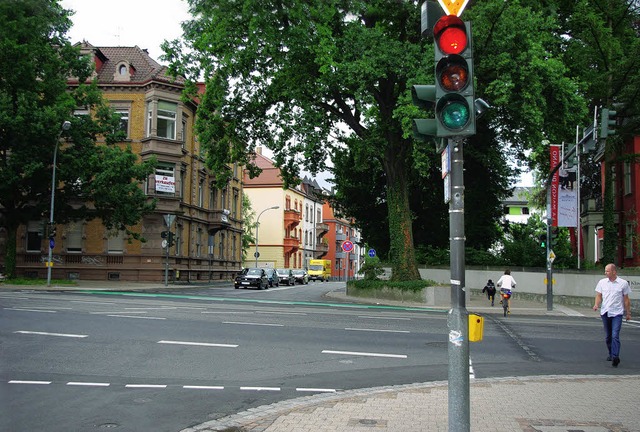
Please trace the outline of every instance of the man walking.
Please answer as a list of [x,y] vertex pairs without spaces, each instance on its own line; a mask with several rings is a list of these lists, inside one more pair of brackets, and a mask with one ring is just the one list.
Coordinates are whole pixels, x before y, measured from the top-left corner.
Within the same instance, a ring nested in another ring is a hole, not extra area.
[[613,367],[617,367],[620,362],[619,354],[620,350],[620,342],[619,335],[622,323],[622,318],[626,310],[626,319],[628,322],[631,318],[630,286],[627,281],[617,276],[617,267],[613,264],[608,264],[605,268],[605,274],[607,277],[600,280],[595,288],[596,294],[593,308],[596,312],[600,307],[600,312],[604,327],[605,335],[605,340],[609,354],[607,360],[612,362]]

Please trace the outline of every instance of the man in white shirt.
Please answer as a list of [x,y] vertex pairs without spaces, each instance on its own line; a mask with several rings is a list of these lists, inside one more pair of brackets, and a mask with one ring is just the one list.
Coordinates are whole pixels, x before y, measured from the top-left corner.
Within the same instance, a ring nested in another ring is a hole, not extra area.
[[624,314],[628,322],[631,318],[631,304],[629,296],[631,292],[629,284],[627,281],[617,276],[617,267],[613,264],[608,264],[605,268],[605,274],[607,277],[599,281],[595,289],[596,293],[593,309],[596,311],[600,308],[600,312],[604,327],[605,333],[605,340],[609,354],[607,360],[612,361],[613,367],[617,367],[620,362],[619,354],[620,350],[620,342],[619,335],[622,323],[622,318]]

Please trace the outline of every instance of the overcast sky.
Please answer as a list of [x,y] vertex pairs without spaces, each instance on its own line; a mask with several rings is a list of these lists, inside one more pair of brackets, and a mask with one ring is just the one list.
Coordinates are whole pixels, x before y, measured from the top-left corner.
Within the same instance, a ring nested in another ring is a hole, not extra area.
[[150,56],[158,61],[162,52],[159,45],[165,40],[172,40],[182,35],[180,24],[190,18],[186,0],[61,0],[61,4],[64,8],[76,11],[72,18],[73,26],[67,35],[73,43],[85,40],[95,46],[137,46],[148,49]]

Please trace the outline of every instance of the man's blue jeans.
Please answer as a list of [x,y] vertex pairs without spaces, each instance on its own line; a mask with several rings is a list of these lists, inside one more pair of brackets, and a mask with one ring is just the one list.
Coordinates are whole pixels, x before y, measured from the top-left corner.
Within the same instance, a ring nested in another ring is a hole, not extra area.
[[603,322],[605,334],[605,341],[611,358],[619,357],[620,347],[620,342],[619,335],[622,323],[623,315],[609,317],[606,313],[601,316]]

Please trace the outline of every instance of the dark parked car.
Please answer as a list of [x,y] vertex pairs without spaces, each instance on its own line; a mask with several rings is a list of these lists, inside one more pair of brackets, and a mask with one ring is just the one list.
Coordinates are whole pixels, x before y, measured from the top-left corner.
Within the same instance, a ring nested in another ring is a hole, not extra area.
[[236,277],[234,283],[235,289],[239,289],[241,287],[246,288],[253,287],[259,289],[268,289],[269,284],[265,270],[261,268],[246,268]]
[[295,280],[295,282],[303,284],[308,284],[309,282],[309,276],[306,270],[302,269],[295,269],[294,268],[293,273]]
[[295,285],[295,278],[291,269],[277,269],[277,273],[280,279],[280,283],[284,285]]
[[276,270],[271,268],[269,268],[265,269],[265,270],[269,284],[269,288],[274,286],[278,287],[280,282],[280,279]]

